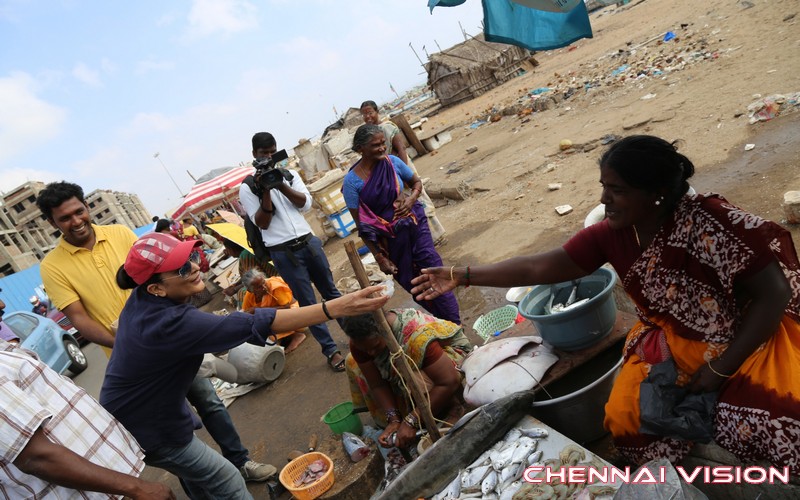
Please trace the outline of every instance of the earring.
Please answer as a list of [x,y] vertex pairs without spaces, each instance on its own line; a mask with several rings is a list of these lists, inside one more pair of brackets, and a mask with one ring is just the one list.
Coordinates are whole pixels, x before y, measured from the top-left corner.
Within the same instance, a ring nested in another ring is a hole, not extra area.
[[662,196],[657,200],[655,201],[655,205],[658,206],[662,204],[660,203],[664,200],[664,196]]

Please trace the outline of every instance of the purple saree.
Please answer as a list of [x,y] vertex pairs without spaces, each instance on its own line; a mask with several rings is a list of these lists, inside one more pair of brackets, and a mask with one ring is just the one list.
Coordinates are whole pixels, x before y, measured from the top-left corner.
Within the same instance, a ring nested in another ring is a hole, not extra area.
[[[423,207],[419,202],[415,203],[408,215],[395,218],[394,202],[401,196],[402,189],[395,170],[387,156],[383,158],[373,169],[370,176],[366,181],[359,195],[359,236],[365,240],[372,241],[385,252],[398,269],[395,278],[405,290],[411,292],[411,279],[419,275],[422,268],[442,266],[442,261],[435,248]],[[416,302],[436,317],[460,324],[460,316],[457,302],[453,293],[449,292],[433,300]]]

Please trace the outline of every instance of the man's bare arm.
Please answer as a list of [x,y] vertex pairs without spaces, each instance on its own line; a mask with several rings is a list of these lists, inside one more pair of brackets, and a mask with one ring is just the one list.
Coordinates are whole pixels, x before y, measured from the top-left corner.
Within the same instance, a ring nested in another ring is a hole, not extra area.
[[114,337],[108,329],[92,318],[91,318],[80,300],[69,305],[62,310],[73,325],[81,334],[83,338],[89,341],[106,347],[113,348],[114,342]]
[[63,446],[52,442],[45,435],[40,427],[14,461],[14,465],[25,473],[57,485],[78,490],[91,491],[127,496],[135,499],[174,499],[175,495],[168,487],[162,484],[145,481],[134,476],[111,470],[93,463]]

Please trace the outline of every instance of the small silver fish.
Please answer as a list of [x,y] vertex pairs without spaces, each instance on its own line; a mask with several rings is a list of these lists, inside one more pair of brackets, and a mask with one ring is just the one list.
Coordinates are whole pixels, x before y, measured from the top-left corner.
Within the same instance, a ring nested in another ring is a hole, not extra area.
[[526,462],[527,466],[531,466],[531,465],[540,461],[543,455],[543,450],[539,450],[532,453],[527,457]]
[[535,439],[547,438],[548,434],[548,430],[541,428],[525,428],[521,430],[522,434],[526,436]]
[[439,493],[433,497],[433,500],[458,500],[461,494],[461,479],[459,473],[454,480],[449,483],[447,487]]
[[474,488],[479,489],[483,480],[491,469],[491,465],[486,465],[484,466],[480,466],[473,469],[468,469],[464,471],[461,476],[461,487],[463,493],[466,490],[470,490]]
[[488,494],[494,490],[498,483],[498,473],[492,469],[488,474],[483,480],[481,486],[481,490],[485,499]]

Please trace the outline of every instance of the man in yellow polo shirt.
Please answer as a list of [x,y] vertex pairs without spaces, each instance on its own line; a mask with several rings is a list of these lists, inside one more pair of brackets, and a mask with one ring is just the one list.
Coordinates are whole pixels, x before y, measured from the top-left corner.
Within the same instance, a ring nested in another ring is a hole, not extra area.
[[[110,325],[119,317],[131,290],[122,290],[116,283],[116,275],[137,238],[131,230],[121,225],[98,226],[91,223],[91,219],[82,188],[74,183],[56,182],[47,185],[39,194],[36,201],[38,207],[51,224],[62,232],[59,244],[42,260],[41,269],[43,283],[54,306],[63,311],[85,339],[101,345],[110,354],[114,344],[114,338]],[[275,467],[250,460],[248,451],[242,444],[227,410],[217,396],[212,384],[207,378],[196,377],[187,396],[191,404],[195,407],[210,435],[220,446],[223,456],[237,467],[247,481],[264,481],[276,473]]]

